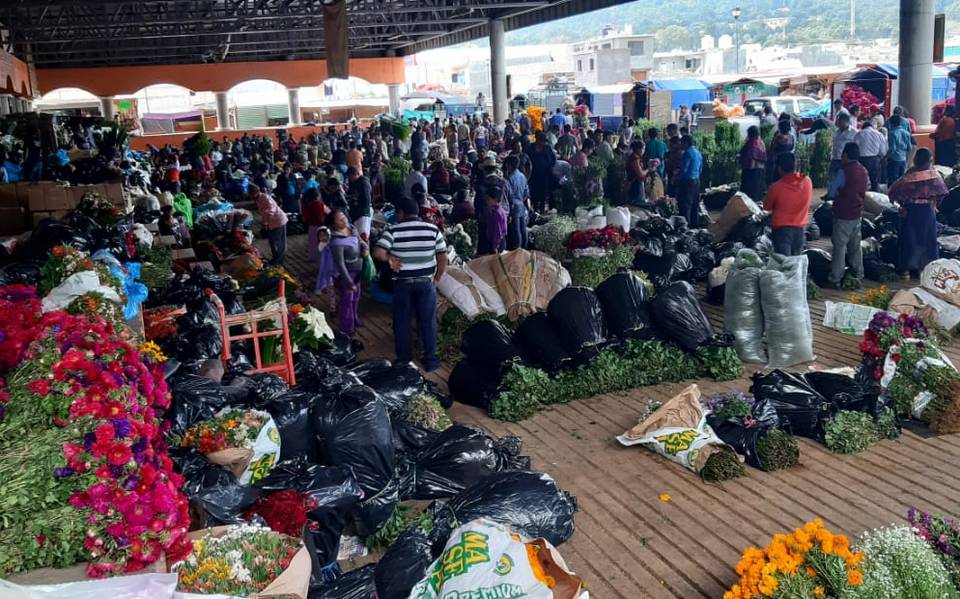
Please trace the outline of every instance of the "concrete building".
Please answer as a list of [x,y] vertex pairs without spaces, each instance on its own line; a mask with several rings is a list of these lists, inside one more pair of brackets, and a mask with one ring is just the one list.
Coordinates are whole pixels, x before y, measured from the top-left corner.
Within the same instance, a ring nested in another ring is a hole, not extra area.
[[674,51],[655,54],[653,74],[659,77],[678,77],[687,78],[695,76],[716,75],[724,72],[724,56],[725,50],[718,48],[710,48],[693,51]]
[[601,36],[577,43],[572,45],[573,68],[576,85],[583,87],[600,86],[630,81],[646,79],[654,66],[655,35],[651,34],[634,34],[631,27],[627,25],[622,32],[611,26],[605,27]]

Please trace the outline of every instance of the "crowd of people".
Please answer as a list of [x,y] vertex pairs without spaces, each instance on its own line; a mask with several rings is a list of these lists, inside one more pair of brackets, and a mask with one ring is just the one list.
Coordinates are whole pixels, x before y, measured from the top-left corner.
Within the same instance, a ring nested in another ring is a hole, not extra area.
[[[357,311],[364,271],[371,257],[394,274],[393,310],[397,357],[410,359],[412,317],[417,316],[427,370],[439,365],[435,349],[436,283],[445,271],[447,252],[443,226],[474,220],[478,223],[477,253],[486,254],[527,247],[528,216],[557,208],[560,186],[598,159],[609,165],[618,153],[623,159],[623,189],[614,194],[624,205],[641,207],[670,196],[691,228],[700,226],[703,158],[690,131],[690,119],[639,132],[629,118],[615,131],[603,130],[576,120],[571,112],[558,109],[535,124],[525,111],[497,125],[486,115],[412,122],[407,140],[379,122],[317,131],[297,140],[278,130],[276,138],[246,135],[214,141],[208,154],[196,155],[170,148],[152,150],[155,184],[162,189],[179,192],[185,184],[216,189],[228,199],[253,199],[275,264],[283,264],[286,251],[286,224],[296,213],[308,230],[308,257],[317,267],[315,290],[336,289],[339,329],[352,336],[361,324]],[[915,149],[915,123],[899,108],[889,120],[858,118],[857,109],[839,106],[833,121],[813,126],[834,129],[827,199],[833,200],[833,268],[829,284],[839,286],[847,267],[861,277],[860,224],[866,193],[885,184],[904,214],[900,268],[907,277],[936,257],[935,204],[946,193],[929,150],[916,150],[913,168],[906,169],[907,156]],[[774,250],[787,256],[803,252],[814,189],[810,177],[798,171],[796,152],[800,131],[791,115],[774,115],[768,110],[748,132],[740,154],[741,190],[770,213]],[[397,197],[387,197],[386,172],[395,158],[409,159],[412,166]],[[370,231],[375,208],[392,207],[392,222],[372,240]],[[950,151],[939,141],[948,134],[949,120],[935,132],[938,160]],[[767,121],[776,128],[768,148],[762,141],[759,124]]]

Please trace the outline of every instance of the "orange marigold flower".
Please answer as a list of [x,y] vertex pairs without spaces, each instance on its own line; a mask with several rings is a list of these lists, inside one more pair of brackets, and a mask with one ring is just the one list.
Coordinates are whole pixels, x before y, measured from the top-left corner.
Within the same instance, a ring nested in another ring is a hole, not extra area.
[[825,590],[823,586],[818,586],[814,588],[813,593],[814,597],[821,598],[825,596]]
[[848,583],[852,586],[860,586],[863,582],[863,573],[859,570],[850,570],[847,574],[847,579]]
[[851,555],[846,561],[847,565],[851,567],[855,567],[861,563],[863,559],[863,552],[856,552]]

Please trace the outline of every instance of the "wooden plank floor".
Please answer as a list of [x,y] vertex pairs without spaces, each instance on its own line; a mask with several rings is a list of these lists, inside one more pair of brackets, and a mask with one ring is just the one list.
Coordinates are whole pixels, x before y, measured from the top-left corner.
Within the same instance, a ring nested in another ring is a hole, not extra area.
[[[455,404],[450,412],[455,421],[480,424],[497,435],[520,435],[536,469],[550,473],[558,483],[578,497],[577,532],[560,550],[570,566],[587,580],[594,598],[719,598],[736,579],[733,568],[746,546],[765,544],[773,533],[790,530],[817,516],[832,530],[854,535],[864,530],[904,519],[909,506],[955,515],[960,514],[960,482],[956,465],[960,459],[960,435],[924,438],[906,430],[900,440],[885,441],[857,456],[838,456],[813,441],[801,439],[801,464],[785,472],[765,473],[748,467],[748,476],[716,485],[706,484],[690,472],[642,448],[623,448],[614,437],[634,425],[649,400],[666,401],[685,384],[669,384],[610,394],[552,407],[521,423],[503,423],[489,418],[480,410]],[[859,362],[858,339],[823,327],[824,301],[811,301],[817,363],[826,367],[854,366]],[[360,312],[366,324],[358,336],[365,345],[362,357],[393,357],[390,309],[365,298]],[[287,265],[301,280],[313,282],[314,271],[305,258],[304,235],[290,238]],[[729,389],[748,390],[750,374],[758,369],[751,364],[742,379],[728,383],[699,381],[704,394]],[[716,329],[722,328],[722,307],[704,305]],[[446,364],[430,377],[445,390],[451,364]],[[824,299],[843,300],[847,293],[823,290]],[[952,360],[960,359],[956,346],[947,349]],[[672,496],[669,502],[659,501],[662,492]]]

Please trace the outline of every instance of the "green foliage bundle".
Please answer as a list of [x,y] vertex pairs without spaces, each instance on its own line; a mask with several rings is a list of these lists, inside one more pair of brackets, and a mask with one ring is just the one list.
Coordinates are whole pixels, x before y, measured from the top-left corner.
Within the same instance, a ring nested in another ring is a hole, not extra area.
[[384,171],[385,183],[385,194],[389,200],[394,201],[402,196],[405,177],[412,171],[412,161],[399,157],[394,157],[388,163]]
[[863,412],[841,410],[828,421],[825,427],[825,443],[828,449],[838,454],[852,454],[861,452],[879,441],[881,437],[876,425],[870,415]]
[[634,138],[642,140],[646,143],[647,133],[650,128],[655,128],[659,131],[662,132],[664,125],[648,119],[641,118],[634,120]]
[[406,419],[411,423],[424,428],[435,431],[443,431],[452,426],[452,422],[436,397],[429,393],[421,392],[408,402],[404,409]]
[[565,243],[569,237],[577,228],[576,222],[573,218],[563,215],[558,215],[546,223],[537,227],[534,233],[534,244],[536,249],[545,253],[556,260],[561,261],[566,260],[569,254]]
[[633,247],[625,245],[621,245],[607,250],[605,256],[586,256],[574,257],[570,265],[569,272],[571,277],[572,285],[594,288],[622,268],[629,268],[633,263]]
[[772,143],[776,130],[773,124],[766,122],[762,122],[760,126],[760,135],[765,147],[769,148]]
[[418,527],[427,534],[433,529],[433,521],[431,513],[427,510],[417,513],[410,505],[397,504],[388,521],[375,533],[364,538],[363,542],[367,549],[374,552],[384,550],[394,543],[404,532],[413,527]]
[[739,154],[742,143],[739,125],[721,120],[716,123],[714,134],[714,142],[715,151],[711,159],[710,180],[710,186],[722,185],[739,181],[740,177],[740,167]]
[[828,186],[829,172],[829,167],[831,158],[832,144],[832,131],[825,129],[817,132],[810,158],[810,169],[809,174],[816,189]]
[[668,382],[678,382],[698,378],[704,374],[702,365],[693,357],[675,346],[652,340],[629,340],[623,355],[611,350],[605,350],[591,363],[573,370],[563,371],[552,379],[544,371],[516,364],[503,378],[498,396],[491,402],[490,413],[494,418],[511,421],[523,420],[548,405],[567,402],[599,395]]
[[209,155],[212,149],[212,145],[205,131],[200,131],[186,140],[185,140],[183,145],[186,153],[199,157]]
[[767,472],[785,469],[789,468],[799,463],[799,445],[794,437],[779,429],[771,429],[757,440],[757,451],[762,470]]
[[722,482],[740,477],[745,474],[745,469],[737,453],[729,447],[725,447],[710,456],[699,473],[702,479],[706,482]]
[[163,289],[173,276],[173,261],[171,248],[158,243],[151,246],[143,244],[138,244],[137,257],[141,264],[141,273],[140,280],[149,290]]
[[704,371],[709,377],[719,381],[730,381],[739,378],[743,373],[743,364],[738,357],[733,347],[715,346],[706,346],[698,349],[698,356],[703,366]]

